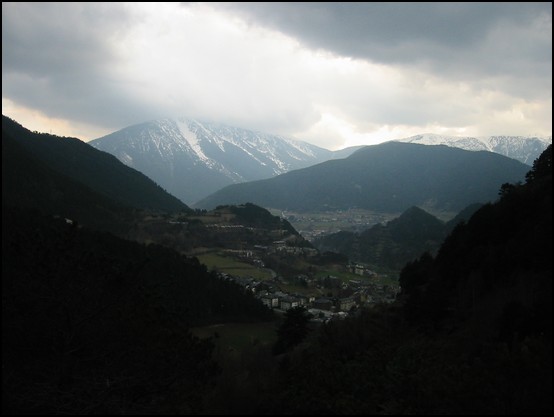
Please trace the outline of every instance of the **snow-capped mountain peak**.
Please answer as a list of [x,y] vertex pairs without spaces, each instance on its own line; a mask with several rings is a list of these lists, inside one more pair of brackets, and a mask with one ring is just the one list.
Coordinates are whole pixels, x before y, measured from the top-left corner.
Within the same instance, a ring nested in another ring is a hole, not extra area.
[[533,136],[493,136],[475,137],[467,136],[463,137],[455,136],[449,136],[427,133],[410,137],[396,140],[400,142],[425,144],[426,145],[444,145],[474,151],[487,151],[501,154],[517,160],[531,166],[536,158],[541,154],[552,141],[551,137],[546,138]]
[[[125,164],[142,172],[189,206],[229,184],[269,178],[293,170],[306,167],[332,159],[345,158],[355,151],[358,147],[333,152],[310,144],[289,138],[221,124],[185,118],[172,119],[166,118],[131,126],[90,142],[96,148],[112,154]],[[519,136],[461,137],[446,136],[428,133],[398,140],[404,142],[432,145],[445,145],[475,151],[489,151],[499,153],[530,165],[551,142],[551,138],[523,137]]]
[[142,172],[183,201],[190,204],[229,184],[272,177],[294,169],[306,167],[333,158],[333,152],[313,145],[288,138],[224,125],[185,118],[156,120],[128,127],[101,138],[89,142],[92,146],[112,154],[124,163]]

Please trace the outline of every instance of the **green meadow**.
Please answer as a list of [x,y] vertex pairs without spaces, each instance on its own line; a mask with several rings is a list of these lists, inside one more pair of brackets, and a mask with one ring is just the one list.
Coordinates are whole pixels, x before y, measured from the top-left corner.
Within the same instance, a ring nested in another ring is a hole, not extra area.
[[218,252],[206,252],[206,253],[195,255],[201,263],[207,266],[208,270],[213,270],[230,274],[235,276],[246,277],[251,277],[260,280],[266,280],[271,278],[271,273],[269,270],[257,267],[248,263],[235,259],[231,256],[227,256]]

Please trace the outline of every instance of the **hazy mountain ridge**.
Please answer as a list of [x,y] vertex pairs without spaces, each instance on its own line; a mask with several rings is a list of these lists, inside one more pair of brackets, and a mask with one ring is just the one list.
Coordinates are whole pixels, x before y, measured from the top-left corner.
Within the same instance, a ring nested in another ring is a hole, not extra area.
[[473,137],[469,136],[465,137],[448,136],[429,133],[396,140],[397,142],[414,143],[428,145],[445,145],[471,151],[488,151],[500,154],[517,160],[531,166],[536,158],[552,143],[552,137],[522,136],[493,136]]
[[354,207],[389,213],[401,212],[414,205],[436,210],[458,211],[470,204],[477,202],[484,203],[496,199],[500,187],[503,183],[521,181],[528,170],[528,166],[516,160],[487,151],[473,152],[442,145],[431,146],[397,142],[387,142],[358,150],[348,158],[328,161],[306,168],[286,173],[273,178],[228,186],[196,204],[197,208],[212,208],[222,204],[239,204],[250,202],[265,207],[302,211],[336,210]]
[[[187,203],[192,203],[230,184],[267,178],[334,158],[334,152],[303,142],[283,137],[215,123],[209,123],[185,118],[156,120],[128,127],[88,143],[92,146],[110,153],[126,164],[142,172],[163,186],[171,193]],[[342,151],[338,157],[346,155]]]
[[[181,200],[190,205],[229,185],[271,178],[287,172],[311,166],[333,159],[344,159],[365,146],[351,147],[336,151],[332,151],[290,138],[226,125],[219,123],[200,121],[183,117],[154,120],[128,127],[89,142],[91,146],[116,156],[121,162],[142,172]],[[432,134],[426,134],[398,140],[404,142],[432,145],[442,144],[472,151],[484,150],[501,154],[530,165],[546,147],[551,139],[515,136],[492,136],[487,138],[443,136]]]

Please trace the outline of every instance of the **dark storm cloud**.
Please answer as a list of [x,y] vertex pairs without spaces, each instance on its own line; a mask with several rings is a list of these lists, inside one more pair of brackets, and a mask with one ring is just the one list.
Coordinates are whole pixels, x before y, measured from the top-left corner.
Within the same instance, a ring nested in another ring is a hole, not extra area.
[[247,18],[251,24],[267,25],[295,37],[311,48],[321,48],[343,56],[365,59],[379,63],[418,66],[446,75],[450,74],[462,77],[510,75],[529,76],[530,70],[543,77],[551,73],[551,25],[552,3],[510,3],[506,2],[490,3],[400,3],[396,2],[384,3],[365,2],[353,3],[330,3],[326,2],[296,3],[226,3],[224,7]]

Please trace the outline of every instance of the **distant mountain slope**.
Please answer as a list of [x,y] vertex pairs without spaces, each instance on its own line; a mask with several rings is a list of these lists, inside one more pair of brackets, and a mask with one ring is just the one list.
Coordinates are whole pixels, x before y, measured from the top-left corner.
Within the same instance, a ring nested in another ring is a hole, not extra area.
[[322,252],[329,251],[344,254],[352,261],[366,263],[371,265],[398,271],[407,263],[413,261],[425,252],[435,253],[444,239],[456,225],[463,221],[467,221],[471,216],[481,205],[473,204],[464,209],[453,219],[446,224],[430,214],[415,206],[408,209],[397,218],[385,224],[378,224],[360,233],[356,233],[343,231],[319,238],[314,241],[313,245]]
[[477,137],[465,137],[445,136],[434,134],[425,134],[397,140],[399,142],[423,144],[428,145],[445,145],[462,149],[476,151],[483,150],[497,153],[517,160],[531,166],[534,162],[552,141],[551,137],[546,138],[538,137],[516,136],[499,136]]
[[357,207],[382,212],[399,213],[414,205],[439,210],[458,211],[470,204],[477,202],[483,203],[496,199],[500,187],[503,183],[522,181],[529,167],[517,161],[492,152],[472,152],[445,146],[430,146],[396,142],[388,142],[359,149],[348,158],[324,162],[314,166],[290,172],[270,179],[228,186],[196,204],[200,208],[210,208],[223,204],[238,204],[249,202],[265,207],[302,211],[331,210]]
[[142,172],[186,203],[191,204],[223,187],[231,184],[268,178],[296,169],[306,167],[326,160],[348,156],[358,148],[353,147],[336,153],[310,144],[278,136],[212,123],[182,118],[157,120],[128,127],[88,143],[94,147],[110,153],[126,164]]
[[33,133],[7,117],[2,116],[2,137],[8,136],[29,153],[29,156],[39,161],[51,170],[87,187],[91,190],[123,206],[142,209],[154,209],[166,211],[189,210],[188,206],[169,194],[143,174],[124,165],[111,155],[100,151],[75,138],[64,138],[46,134]]

